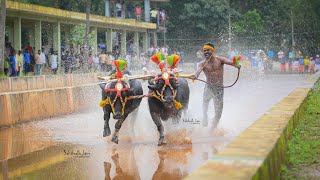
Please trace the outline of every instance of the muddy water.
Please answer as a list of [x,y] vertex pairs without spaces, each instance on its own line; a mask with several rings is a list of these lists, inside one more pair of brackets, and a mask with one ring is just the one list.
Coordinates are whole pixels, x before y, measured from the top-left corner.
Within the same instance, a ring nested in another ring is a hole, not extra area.
[[[164,123],[169,145],[157,147],[158,133],[149,113],[146,99],[143,100],[136,119],[129,117],[125,122],[120,132],[120,140],[118,145],[111,143],[109,138],[102,138],[103,124],[103,112],[98,106],[92,111],[52,118],[47,120],[28,123],[14,127],[0,130],[0,156],[1,164],[0,179],[14,179],[18,178],[29,179],[181,179],[202,165],[212,155],[219,151],[235,137],[251,124],[260,116],[294,89],[300,86],[305,86],[305,77],[294,75],[271,75],[265,78],[253,78],[252,74],[246,74],[241,77],[239,81],[233,88],[225,89],[223,114],[217,130],[212,132],[209,127],[202,127],[201,123],[202,117],[201,103],[204,84],[198,82],[194,83],[190,82],[191,96],[189,110],[178,125],[173,125],[170,120]],[[209,120],[214,117],[213,104],[210,104]],[[227,85],[231,83],[234,72],[225,83]],[[111,119],[110,125],[114,131],[115,120]],[[192,140],[192,144],[185,140],[186,136]]]

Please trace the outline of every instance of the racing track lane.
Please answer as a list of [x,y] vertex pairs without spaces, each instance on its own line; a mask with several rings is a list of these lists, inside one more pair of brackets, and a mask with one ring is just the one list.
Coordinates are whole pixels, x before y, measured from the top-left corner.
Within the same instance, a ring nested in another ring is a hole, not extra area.
[[[110,137],[102,138],[103,124],[103,111],[97,106],[94,111],[73,114],[41,121],[31,122],[14,127],[0,130],[0,148],[2,172],[0,178],[8,176],[9,178],[24,177],[30,177],[41,179],[51,177],[51,179],[70,179],[70,177],[85,179],[181,179],[202,165],[208,158],[221,149],[271,107],[297,87],[307,85],[303,82],[307,77],[295,75],[273,75],[265,79],[252,79],[244,75],[233,88],[226,89],[224,97],[225,102],[223,114],[217,131],[213,133],[199,124],[202,114],[201,108],[203,87],[202,83],[190,83],[191,91],[190,106],[188,114],[178,126],[173,126],[169,121],[165,123],[165,131],[175,137],[176,143],[160,147],[157,146],[158,135],[154,124],[149,114],[146,99],[142,101],[136,121],[128,118],[120,131],[120,142],[117,146],[110,141]],[[192,139],[193,144],[179,144],[181,139],[185,134]],[[112,118],[110,125],[113,131],[115,122]],[[130,126],[134,126],[134,137],[132,137]],[[209,109],[214,107],[211,102]],[[213,117],[213,112],[208,116]]]

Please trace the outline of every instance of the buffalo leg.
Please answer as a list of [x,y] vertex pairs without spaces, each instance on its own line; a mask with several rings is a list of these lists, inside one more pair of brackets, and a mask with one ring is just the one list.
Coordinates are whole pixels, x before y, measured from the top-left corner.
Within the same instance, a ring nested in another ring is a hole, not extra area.
[[160,146],[166,144],[166,142],[164,136],[164,128],[161,121],[160,116],[155,113],[151,113],[151,116],[153,120],[157,127],[159,134],[160,137],[158,142],[158,146]]
[[131,136],[134,137],[135,137],[135,128],[134,127],[136,120],[137,122],[138,112],[139,109],[138,108],[134,110],[131,114],[131,118],[129,119],[130,123],[129,121],[131,130]]
[[181,117],[181,111],[177,113],[176,117],[173,118],[173,124],[179,124]]
[[111,133],[110,126],[109,128],[110,113],[105,112],[104,117],[104,122],[105,120],[104,125],[103,137],[109,136]]
[[126,115],[124,118],[117,121],[115,125],[115,133],[113,134],[112,141],[113,142],[117,144],[118,144],[119,139],[118,141],[118,139],[119,131],[123,123],[127,117]]

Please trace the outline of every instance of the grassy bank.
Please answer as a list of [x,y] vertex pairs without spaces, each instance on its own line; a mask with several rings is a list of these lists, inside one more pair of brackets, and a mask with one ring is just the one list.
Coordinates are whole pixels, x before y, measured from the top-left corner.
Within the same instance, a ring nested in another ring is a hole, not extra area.
[[281,179],[320,179],[320,82],[318,81],[315,85],[309,96],[307,100],[307,109],[305,113],[304,119],[301,120],[295,130],[292,139],[289,141],[287,155],[288,161],[287,165],[283,166],[281,174]]

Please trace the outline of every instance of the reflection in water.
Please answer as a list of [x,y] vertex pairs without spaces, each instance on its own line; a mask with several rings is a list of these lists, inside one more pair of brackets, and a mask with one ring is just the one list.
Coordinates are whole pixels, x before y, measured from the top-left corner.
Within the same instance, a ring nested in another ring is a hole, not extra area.
[[[119,153],[115,150],[114,154],[111,157],[115,167],[115,176],[111,179],[115,180],[126,179],[130,180],[133,179],[139,179],[139,176],[136,165],[135,163],[129,163],[131,159],[122,159],[123,161],[127,160],[127,162],[121,167],[119,159]],[[105,175],[105,180],[111,180],[110,174],[111,166],[112,166],[111,163],[107,162],[104,162],[105,171],[106,177]],[[135,162],[134,156],[133,158],[133,162]],[[132,171],[129,169],[133,168],[134,170]],[[127,165],[128,167],[123,167]],[[129,153],[133,153],[132,151]],[[123,170],[122,167],[125,168]]]
[[7,179],[71,179],[86,179],[90,178],[86,170],[86,165],[87,159],[79,156],[71,155],[67,155],[64,151],[67,149],[78,149],[73,145],[61,145],[44,149],[40,151],[36,151],[31,153],[7,160],[1,162],[2,176],[1,174],[0,178]]
[[152,179],[157,180],[163,180],[161,179],[172,180],[181,179],[186,176],[188,175],[187,162],[188,164],[188,157],[187,157],[191,152],[192,154],[192,146],[187,147],[170,149],[161,149],[158,151],[158,155],[160,160],[160,162],[156,171],[154,174]]
[[3,160],[8,159],[30,153],[31,152],[43,149],[58,144],[58,143],[53,141],[53,140],[41,138],[48,136],[48,132],[43,130],[42,128],[35,128],[31,126],[27,126],[25,125],[23,126],[18,126],[14,128],[9,128],[1,129],[0,132],[0,160]]
[[[145,147],[141,147],[141,145],[137,145],[130,148],[129,152],[118,149],[114,149],[111,157],[112,161],[106,161],[102,164],[104,164],[105,176],[105,180],[111,180],[124,179],[128,180],[145,179],[153,179],[157,180],[164,179],[181,179],[186,176],[187,176],[189,172],[187,164],[189,163],[189,156],[192,152],[192,146],[182,147],[165,148],[154,146],[157,149],[153,155],[154,157],[158,157],[157,161],[158,166],[149,161],[153,159],[145,161],[148,156],[144,156],[146,151],[150,151]],[[144,171],[153,172],[147,176],[143,174]],[[134,153],[138,150],[138,153]],[[137,167],[140,165],[141,168]]]

